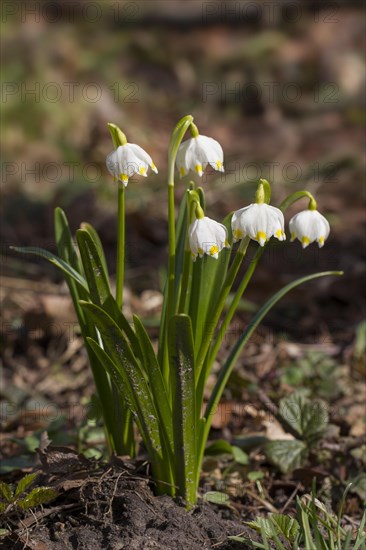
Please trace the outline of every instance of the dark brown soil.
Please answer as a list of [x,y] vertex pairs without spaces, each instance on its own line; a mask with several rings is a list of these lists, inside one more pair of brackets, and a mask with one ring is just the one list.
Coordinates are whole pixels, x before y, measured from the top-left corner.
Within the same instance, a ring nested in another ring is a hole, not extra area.
[[74,462],[66,475],[67,467],[65,462],[64,473],[59,472],[60,461],[55,469],[54,463],[46,475],[43,471],[36,484],[54,486],[59,492],[59,496],[40,511],[21,516],[15,511],[7,519],[8,526],[17,524],[17,528],[3,542],[3,548],[44,550],[48,549],[57,550],[76,549],[95,550],[99,549],[128,550],[154,549],[171,550],[200,550],[208,548],[245,550],[245,545],[228,540],[228,535],[235,535],[252,532],[236,519],[224,519],[223,515],[234,517],[233,511],[226,509],[220,509],[202,501],[188,513],[183,505],[179,505],[167,496],[156,497],[149,486],[147,476],[137,476],[122,465],[98,465],[92,462],[85,468],[85,463],[78,466]]

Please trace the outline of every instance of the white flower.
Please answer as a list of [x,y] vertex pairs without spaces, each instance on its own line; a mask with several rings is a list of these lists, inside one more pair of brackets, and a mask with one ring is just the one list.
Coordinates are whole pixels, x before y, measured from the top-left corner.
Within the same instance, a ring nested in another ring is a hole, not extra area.
[[146,177],[149,165],[156,174],[158,171],[149,154],[139,146],[131,143],[127,143],[123,145],[120,145],[117,149],[107,156],[106,163],[109,172],[113,175],[116,180],[120,180],[126,187],[129,179],[135,173]]
[[185,176],[190,170],[196,172],[199,176],[203,176],[203,171],[209,163],[216,171],[224,172],[223,161],[223,151],[221,146],[215,139],[202,135],[198,135],[183,142],[179,147],[176,160],[178,170],[181,177]]
[[292,218],[289,223],[289,227],[291,235],[291,242],[297,238],[302,244],[302,248],[306,248],[312,242],[317,241],[319,247],[322,247],[330,232],[330,227],[328,222],[325,217],[316,210],[312,210],[308,209],[300,212],[294,216]]
[[247,236],[256,241],[262,246],[273,236],[281,241],[286,239],[284,228],[284,218],[283,213],[279,209],[264,203],[259,204],[255,203],[241,209],[235,212],[232,217],[232,229],[235,242]]
[[189,239],[192,255],[195,260],[198,254],[201,258],[205,254],[217,259],[220,251],[225,247],[230,247],[227,238],[227,230],[225,226],[207,217],[203,217],[195,220],[189,227]]

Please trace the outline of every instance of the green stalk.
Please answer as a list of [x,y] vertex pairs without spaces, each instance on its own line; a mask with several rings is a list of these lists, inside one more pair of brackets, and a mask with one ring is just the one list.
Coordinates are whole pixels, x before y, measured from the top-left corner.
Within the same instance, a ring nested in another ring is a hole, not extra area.
[[215,341],[214,345],[207,358],[201,371],[198,381],[196,393],[197,404],[196,406],[200,411],[203,401],[203,397],[204,389],[207,378],[209,375],[214,361],[220,348],[227,329],[235,313],[242,296],[248,285],[261,257],[264,251],[264,247],[259,247],[244,276],[236,292],[227,312]]
[[[212,316],[210,316],[210,322],[211,326],[216,327],[218,322],[227,298],[235,279],[247,250],[250,241],[250,237],[245,237],[241,242],[229,270],[217,301],[212,309]],[[211,342],[211,335],[209,332],[203,339],[198,355],[197,362],[197,376],[199,376],[202,367]]]
[[123,297],[124,278],[125,258],[125,188],[123,184],[119,184],[118,193],[118,226],[117,249],[116,284],[116,301],[118,306],[122,311]]
[[185,305],[189,303],[189,295],[191,290],[190,286],[192,269],[192,258],[189,241],[189,228],[194,218],[194,208],[196,204],[200,205],[199,195],[192,189],[187,190],[187,227],[186,231],[183,264],[182,280],[181,284],[179,305],[178,310],[179,313],[185,313]]
[[[220,329],[219,333],[214,344],[214,346],[210,353],[208,362],[211,366],[220,348],[226,331],[235,313],[243,294],[245,291],[264,251],[264,247],[259,247],[244,276],[239,286],[229,307]],[[206,379],[208,374],[207,372]]]
[[[118,307],[122,310],[123,297],[124,275],[125,251],[125,206],[124,185],[119,182],[118,193],[118,224],[116,270],[116,300]],[[110,132],[114,148],[117,150],[119,147],[127,144],[127,140],[126,135],[122,132],[118,126],[112,123],[108,123],[107,125]]]
[[303,191],[298,191],[290,195],[285,199],[282,202],[279,207],[283,212],[287,210],[293,203],[303,198],[307,198],[311,201],[309,205],[312,210],[316,209],[316,202],[313,196],[310,192],[302,190]]
[[[193,118],[190,114],[180,120],[173,131],[169,146],[168,161],[168,251],[169,252],[167,286],[168,290],[167,295],[167,305],[165,314],[166,318],[161,320],[162,326],[166,327],[175,312],[174,296],[175,292],[175,252],[176,248],[175,227],[175,211],[174,188],[174,179],[175,163],[178,150],[186,131],[193,121]],[[170,387],[169,380],[169,364],[166,340],[164,334],[162,339],[163,347],[163,363],[162,367],[163,375],[168,387]]]
[[184,251],[183,269],[181,286],[180,299],[178,309],[178,313],[185,313],[185,304],[189,302],[189,294],[188,290],[191,270],[192,265],[191,252],[189,248]]

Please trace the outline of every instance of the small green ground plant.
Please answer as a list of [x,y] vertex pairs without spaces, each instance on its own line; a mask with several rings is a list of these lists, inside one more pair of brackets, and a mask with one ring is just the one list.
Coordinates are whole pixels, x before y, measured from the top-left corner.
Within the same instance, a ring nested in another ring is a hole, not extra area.
[[[107,157],[107,167],[118,186],[118,227],[116,265],[116,290],[113,294],[102,244],[96,230],[88,223],[82,223],[76,234],[76,245],[65,214],[59,207],[55,212],[55,233],[58,255],[36,248],[17,248],[21,253],[38,255],[50,261],[62,271],[70,290],[93,373],[110,452],[135,456],[136,440],[134,429],[136,425],[150,459],[157,493],[183,497],[189,507],[195,504],[202,462],[213,416],[231,373],[244,347],[263,318],[280,299],[297,286],[320,277],[342,274],[332,271],[310,274],[288,284],[269,299],[255,314],[245,330],[241,333],[221,366],[216,383],[206,404],[203,399],[206,383],[219,352],[225,335],[269,240],[273,237],[281,241],[285,240],[284,214],[290,205],[301,199],[308,199],[308,208],[294,216],[288,223],[292,240],[298,239],[304,247],[316,241],[321,248],[330,233],[329,222],[318,212],[315,198],[308,191],[298,191],[286,198],[278,208],[270,205],[271,187],[268,181],[261,179],[258,184],[254,202],[230,214],[220,224],[207,216],[204,189],[186,176],[192,171],[199,179],[208,165],[223,173],[223,150],[217,141],[199,133],[191,115],[181,119],[173,130],[168,149],[167,211],[168,215],[168,265],[157,352],[141,319],[135,315],[131,321],[123,315],[123,298],[125,259],[125,206],[127,183],[133,174],[146,176],[149,169],[158,172],[151,158],[140,146],[128,142],[124,133],[114,124],[108,124],[115,150]],[[175,182],[175,169],[185,181],[186,191],[176,211]],[[239,274],[251,240],[257,243],[254,255],[243,275]],[[188,130],[192,137],[182,141]]]
[[20,479],[15,488],[13,488],[10,484],[0,481],[0,514],[7,514],[16,509],[27,510],[49,502],[56,498],[58,494],[56,490],[50,487],[39,486],[31,488],[38,476],[37,472],[27,475]]
[[260,534],[262,541],[256,542],[247,537],[235,536],[228,538],[244,543],[252,548],[266,550],[366,550],[366,536],[365,531],[366,511],[363,516],[357,528],[349,526],[345,528],[342,524],[342,515],[346,497],[352,484],[348,485],[344,492],[339,507],[338,516],[329,510],[316,496],[316,487],[313,483],[312,493],[296,500],[296,517],[282,514],[269,514],[267,518],[259,517],[254,521],[246,522],[248,526],[254,529]]

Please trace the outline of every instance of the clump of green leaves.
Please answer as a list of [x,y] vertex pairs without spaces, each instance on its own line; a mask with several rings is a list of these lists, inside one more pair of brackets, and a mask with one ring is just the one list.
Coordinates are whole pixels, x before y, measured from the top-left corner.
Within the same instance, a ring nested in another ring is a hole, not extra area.
[[50,487],[35,487],[31,489],[38,475],[36,472],[25,476],[20,480],[14,489],[11,485],[0,481],[0,513],[8,513],[18,508],[22,510],[27,510],[49,502],[56,498],[58,494],[56,490]]
[[288,397],[283,398],[280,402],[278,419],[284,428],[296,438],[289,440],[274,440],[266,444],[265,451],[267,457],[281,472],[286,474],[299,467],[306,461],[310,450],[314,447],[321,438],[328,424],[329,418],[326,404],[320,400],[311,400],[306,397],[300,392],[296,392]]
[[250,547],[266,550],[273,548],[280,550],[366,550],[366,535],[364,530],[366,519],[366,511],[363,516],[358,529],[346,528],[342,526],[342,514],[346,496],[351,484],[345,490],[339,507],[339,511],[337,516],[326,507],[316,496],[315,484],[311,494],[297,499],[296,506],[296,514],[295,518],[282,514],[269,514],[267,518],[259,517],[254,521],[246,522],[248,526],[256,530],[261,536],[261,542],[254,541],[247,537],[238,536],[229,538],[246,544]]

